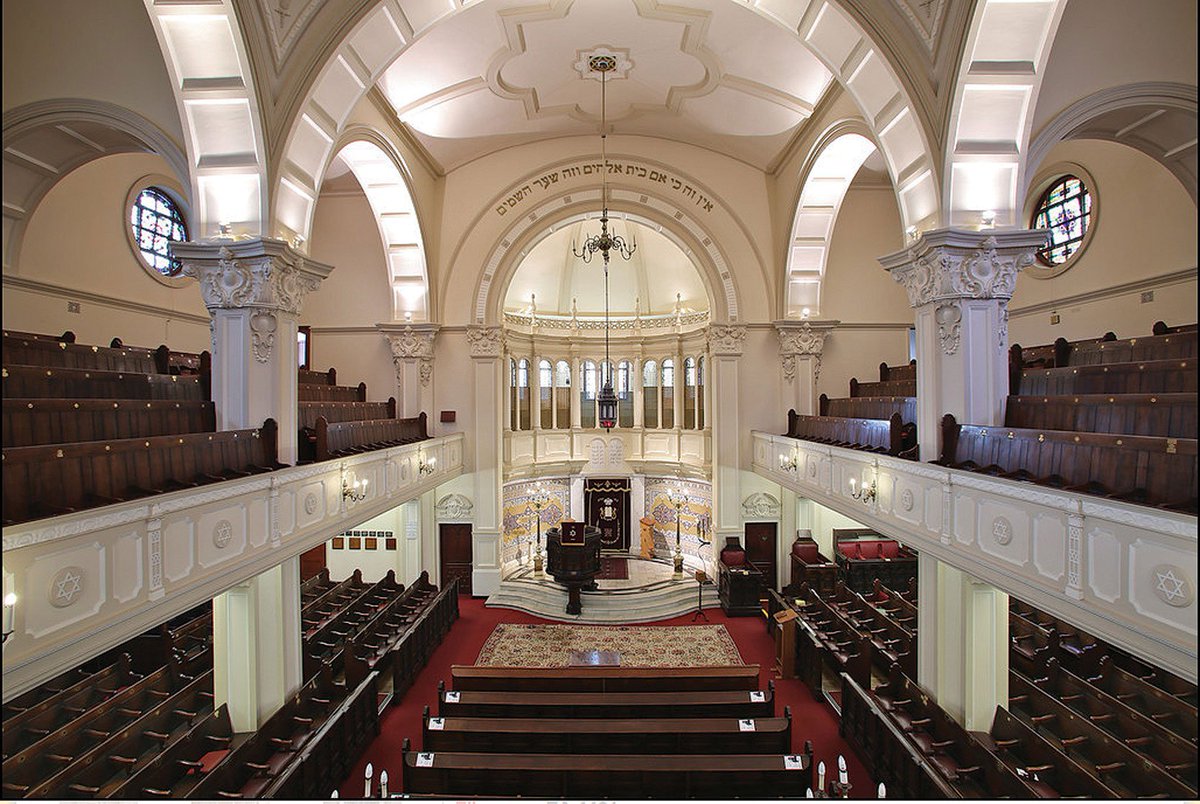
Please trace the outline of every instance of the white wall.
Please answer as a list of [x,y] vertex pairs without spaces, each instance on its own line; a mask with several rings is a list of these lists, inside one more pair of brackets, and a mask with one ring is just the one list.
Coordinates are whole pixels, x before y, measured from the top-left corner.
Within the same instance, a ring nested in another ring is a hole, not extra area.
[[[155,346],[164,343],[183,352],[210,349],[209,317],[194,280],[179,288],[167,287],[150,276],[137,259],[127,235],[128,213],[124,203],[134,183],[145,175],[171,173],[164,159],[150,154],[122,154],[97,159],[68,174],[49,191],[28,224],[18,260],[4,275],[3,312],[4,328],[57,334],[68,328],[76,333],[78,342],[105,345],[115,336],[130,345]],[[67,312],[67,301],[79,301],[81,311],[77,314]]]

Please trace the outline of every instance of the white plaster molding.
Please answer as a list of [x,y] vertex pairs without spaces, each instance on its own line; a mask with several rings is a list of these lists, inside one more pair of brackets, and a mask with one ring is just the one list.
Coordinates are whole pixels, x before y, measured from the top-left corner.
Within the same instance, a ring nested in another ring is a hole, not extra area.
[[435,507],[436,518],[440,522],[468,522],[472,520],[473,504],[471,500],[462,494],[453,493],[445,496],[439,500]]
[[1045,244],[1046,230],[969,230],[948,228],[923,233],[917,242],[898,252],[879,258],[879,262],[907,292],[913,309],[930,303],[964,299],[994,299],[1006,302],[1013,296],[1018,272],[1033,263],[1036,251]]
[[743,354],[747,330],[744,325],[733,325],[715,324],[708,328],[707,339],[708,349],[713,356],[731,356],[738,357]]
[[1197,280],[1198,272],[1196,267],[1191,267],[1153,277],[1145,278],[1068,296],[1060,296],[1053,300],[1017,307],[1009,307],[1009,315],[1020,317],[1048,312],[1118,297]]
[[501,327],[469,326],[467,330],[467,336],[471,357],[476,358],[498,358],[503,354],[504,339]]
[[838,320],[808,321],[780,320],[773,323],[780,341],[780,355],[822,355],[825,340],[839,324]]
[[250,327],[252,335],[252,350],[256,361],[263,363],[269,363],[275,340],[275,332],[278,326],[275,316],[268,312],[260,309],[255,312],[250,318]]
[[173,243],[171,249],[174,256],[181,260],[184,274],[198,279],[206,307],[210,310],[252,308],[298,315],[305,295],[315,290],[334,268],[310,259],[282,241],[268,238],[258,238],[249,240],[220,240]]
[[21,290],[53,298],[101,305],[113,309],[204,326],[211,321],[210,316],[179,311],[122,298],[112,297],[86,290],[70,288],[27,277],[12,275],[5,273],[0,281],[4,290]]
[[388,341],[397,377],[398,384],[403,385],[402,373],[405,362],[417,361],[421,385],[427,387],[432,376],[433,346],[440,325],[424,323],[422,324],[406,324],[399,328],[394,325],[377,324],[377,328],[382,332]]
[[781,511],[781,503],[777,498],[767,492],[759,492],[750,495],[743,501],[742,506],[744,519],[778,519]]

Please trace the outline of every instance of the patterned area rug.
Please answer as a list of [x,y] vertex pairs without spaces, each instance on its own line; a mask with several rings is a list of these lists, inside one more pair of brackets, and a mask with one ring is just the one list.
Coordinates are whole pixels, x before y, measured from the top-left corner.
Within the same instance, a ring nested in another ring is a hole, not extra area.
[[601,650],[619,652],[621,667],[680,667],[738,665],[744,664],[734,642],[723,625],[681,626],[598,626],[535,624],[499,624],[483,645],[475,664],[479,666],[534,667],[567,667],[572,653]]
[[600,571],[596,576],[596,580],[625,580],[629,578],[628,560],[621,557],[602,557]]

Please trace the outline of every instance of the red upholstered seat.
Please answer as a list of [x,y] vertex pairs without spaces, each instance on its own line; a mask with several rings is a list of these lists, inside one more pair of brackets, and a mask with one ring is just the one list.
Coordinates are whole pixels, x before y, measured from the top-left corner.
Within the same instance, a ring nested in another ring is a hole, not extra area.
[[894,559],[898,557],[900,547],[899,543],[892,541],[882,542],[882,557],[890,559]]
[[859,558],[873,560],[879,558],[880,542],[865,542],[858,545],[859,549]]
[[742,566],[745,562],[745,553],[743,549],[739,547],[735,548],[727,547],[722,549],[720,556],[723,563],[727,566]]
[[810,542],[798,542],[793,544],[792,552],[798,559],[807,564],[817,563],[821,562],[819,547],[816,543]]

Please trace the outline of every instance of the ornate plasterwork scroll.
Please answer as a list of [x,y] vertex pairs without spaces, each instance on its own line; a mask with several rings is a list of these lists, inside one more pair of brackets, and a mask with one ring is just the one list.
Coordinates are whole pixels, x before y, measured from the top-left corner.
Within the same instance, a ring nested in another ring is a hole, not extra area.
[[446,522],[455,521],[466,521],[472,518],[473,502],[463,495],[455,493],[446,495],[435,505],[435,514],[438,521]]
[[742,502],[744,519],[776,519],[780,516],[781,504],[779,500],[769,493],[759,492],[749,496]]
[[264,238],[244,241],[219,241],[178,243],[173,245],[172,252],[182,263],[182,273],[198,280],[204,302],[208,310],[255,308],[298,316],[305,296],[319,287],[321,281],[331,272],[332,268],[307,258],[282,241]]
[[467,326],[467,336],[471,357],[476,358],[497,358],[501,356],[503,349],[503,337],[501,328],[497,327],[473,326]]
[[835,321],[822,321],[818,322],[785,320],[774,322],[780,342],[781,363],[785,381],[789,383],[794,380],[798,357],[803,356],[811,358],[814,384],[819,378],[823,349],[825,340],[839,322]]
[[403,367],[406,362],[416,361],[419,365],[419,373],[421,385],[427,387],[432,376],[433,345],[439,326],[431,324],[422,324],[416,325],[408,324],[398,331],[384,331],[389,343],[398,383],[402,384]]
[[714,355],[733,356],[741,356],[744,350],[747,328],[743,325],[734,325],[714,324],[709,327],[707,337],[709,352]]

